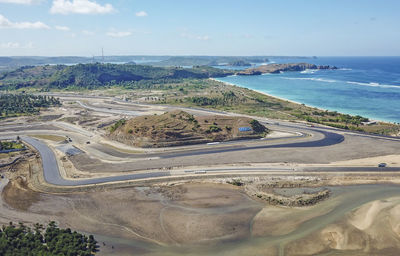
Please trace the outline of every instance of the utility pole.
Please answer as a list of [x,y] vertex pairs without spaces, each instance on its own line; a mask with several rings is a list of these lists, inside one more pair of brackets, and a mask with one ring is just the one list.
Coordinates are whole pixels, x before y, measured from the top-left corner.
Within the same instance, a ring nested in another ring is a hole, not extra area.
[[102,62],[104,65],[104,52],[102,47]]

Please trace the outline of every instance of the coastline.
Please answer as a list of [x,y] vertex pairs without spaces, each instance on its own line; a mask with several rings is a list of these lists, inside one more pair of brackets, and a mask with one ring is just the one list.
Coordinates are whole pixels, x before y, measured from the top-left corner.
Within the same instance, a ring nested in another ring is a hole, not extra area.
[[[288,99],[278,96],[272,95],[263,91],[252,89],[242,86],[228,82],[218,80],[218,78],[208,78],[211,80],[223,83],[227,85],[234,86],[247,89],[273,98],[288,102],[295,104],[302,105],[307,107],[316,109],[322,111],[326,111],[335,112],[346,115],[347,114],[352,116],[356,116],[358,114],[344,113],[340,111],[327,109],[326,109],[319,107],[314,106],[303,103]],[[367,118],[371,121],[394,124],[397,122],[392,121],[382,120],[378,118],[374,118],[366,117]]]
[[[250,89],[246,87],[231,83],[223,81],[213,78],[208,78],[214,81],[220,82],[231,86],[236,86],[238,87],[247,89],[273,98],[288,102],[295,104],[302,105],[310,108],[314,108],[323,111],[332,111],[334,110],[324,109],[322,108],[309,105],[299,102],[288,99],[273,95],[270,94],[259,90],[254,89]],[[339,111],[338,113],[340,113]],[[342,112],[341,114],[343,114]]]
[[[306,104],[302,103],[291,100],[277,96],[269,94],[265,92],[259,90],[251,89],[235,84],[223,81],[217,80],[219,79],[209,78],[212,80],[223,83],[228,84],[226,85],[236,86],[247,89],[257,92],[261,94],[263,94],[267,96],[271,97],[284,101],[290,102],[295,104],[304,105]],[[314,108],[315,107],[311,106],[306,105],[306,106]],[[318,109],[324,110],[325,112],[325,109],[319,108]],[[315,108],[317,108],[316,106]]]

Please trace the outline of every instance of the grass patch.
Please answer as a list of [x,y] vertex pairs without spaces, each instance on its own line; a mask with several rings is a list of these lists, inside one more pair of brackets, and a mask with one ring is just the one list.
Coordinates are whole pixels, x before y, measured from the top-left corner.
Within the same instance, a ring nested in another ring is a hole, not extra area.
[[31,135],[31,137],[35,137],[35,138],[48,140],[56,142],[60,142],[65,140],[67,138],[63,136],[53,135]]
[[21,143],[19,142],[7,141],[1,141],[0,144],[0,149],[5,150],[22,149],[26,147]]

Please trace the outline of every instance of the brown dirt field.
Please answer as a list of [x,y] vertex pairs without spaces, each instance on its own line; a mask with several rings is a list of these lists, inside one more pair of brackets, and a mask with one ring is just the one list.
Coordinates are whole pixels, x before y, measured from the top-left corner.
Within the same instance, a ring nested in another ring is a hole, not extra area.
[[27,186],[27,182],[21,177],[17,177],[9,182],[5,187],[2,194],[4,201],[10,206],[15,209],[24,211],[28,210],[31,205],[40,201],[40,193],[30,190]]

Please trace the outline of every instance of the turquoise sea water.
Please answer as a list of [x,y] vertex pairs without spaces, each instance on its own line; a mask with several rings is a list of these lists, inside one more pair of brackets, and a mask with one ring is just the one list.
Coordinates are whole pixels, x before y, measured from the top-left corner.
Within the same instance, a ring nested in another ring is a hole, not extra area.
[[320,65],[333,65],[338,67],[338,70],[308,70],[301,72],[287,72],[279,74],[270,74],[255,76],[232,76],[218,79],[219,81],[231,83],[239,86],[268,93],[272,95],[316,107],[351,114],[364,116],[374,120],[380,120],[392,122],[400,122],[400,57],[323,57],[315,59],[271,59],[271,62],[282,63],[290,63],[303,62],[312,63]]

